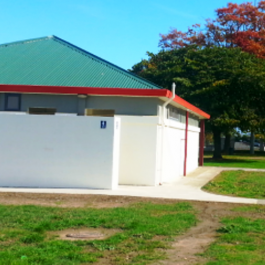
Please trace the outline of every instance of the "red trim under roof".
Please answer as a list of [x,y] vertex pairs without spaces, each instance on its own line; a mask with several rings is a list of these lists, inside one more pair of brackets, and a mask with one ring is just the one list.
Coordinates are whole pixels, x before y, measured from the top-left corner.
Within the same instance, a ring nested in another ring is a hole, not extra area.
[[[81,87],[76,87],[54,86],[48,86],[26,85],[8,85],[0,84],[0,92],[22,93],[57,94],[64,94],[73,95],[80,94],[95,95],[118,96],[144,97],[161,97],[170,98],[172,95],[171,91],[164,89],[145,89],[123,88],[115,88]],[[204,112],[198,108],[178,96],[175,96],[174,102],[191,111],[201,116],[206,119],[210,119],[210,115]]]

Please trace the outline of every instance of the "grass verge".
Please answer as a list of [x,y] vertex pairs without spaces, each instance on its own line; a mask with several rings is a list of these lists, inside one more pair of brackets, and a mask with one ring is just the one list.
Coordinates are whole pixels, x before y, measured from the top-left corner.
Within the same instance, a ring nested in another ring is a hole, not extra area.
[[237,152],[233,155],[223,155],[223,159],[219,160],[212,159],[212,153],[210,152],[206,152],[204,158],[204,164],[205,166],[224,167],[231,167],[248,168],[265,169],[265,156],[264,152],[255,152],[255,155],[249,155],[249,152]]
[[[6,206],[0,205],[1,218],[0,219],[0,264],[11,265],[25,264],[54,265],[73,265],[94,263],[98,261],[101,264],[106,264],[103,260],[108,260],[110,264],[147,264],[152,261],[165,258],[164,250],[169,247],[168,242],[173,236],[183,233],[189,228],[196,224],[196,219],[195,212],[190,203],[165,204],[167,205],[144,203],[140,203],[124,208],[114,208],[96,209],[92,208],[80,209],[58,208],[34,206]],[[57,238],[50,238],[47,234],[48,231],[54,231],[80,227],[115,229],[120,229],[120,232],[104,240],[80,241],[64,241]]]
[[[227,217],[222,220],[223,225],[218,231],[219,236],[216,242],[212,244],[206,252],[201,255],[210,260],[205,264],[210,265],[243,265],[261,265],[265,264],[264,260],[265,244],[265,219],[255,219],[247,217]],[[246,206],[236,209],[237,211],[248,212],[256,211],[265,213],[265,209],[264,206]]]
[[202,188],[203,190],[218,194],[235,196],[242,197],[261,199],[265,199],[265,172],[254,172],[244,171],[238,170],[240,171],[223,171],[211,181]]

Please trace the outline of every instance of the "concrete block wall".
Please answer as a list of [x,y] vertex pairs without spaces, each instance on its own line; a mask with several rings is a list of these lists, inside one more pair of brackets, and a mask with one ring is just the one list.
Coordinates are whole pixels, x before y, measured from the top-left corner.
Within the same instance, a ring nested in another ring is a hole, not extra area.
[[[23,113],[10,113],[4,112],[0,114],[1,129],[0,147],[2,151],[0,155],[0,186],[27,187],[91,188],[108,189],[116,189],[118,184],[139,185],[157,185],[161,183],[173,182],[177,180],[183,175],[185,139],[185,124],[172,120],[166,120],[166,125],[163,131],[158,116],[117,116],[113,118],[77,116],[73,114],[41,115],[30,115]],[[188,142],[187,174],[198,167],[199,133],[201,129],[189,125]]]
[[121,119],[120,157],[119,180],[119,184],[128,185],[148,185],[152,186],[156,185],[157,166],[157,127],[158,117],[132,116],[119,116]]
[[[183,176],[184,168],[185,136],[185,124],[170,119],[166,120],[166,124],[163,130],[158,117],[142,116],[135,117],[131,116],[119,116],[121,120],[120,172],[119,181],[120,184],[135,185],[159,185],[159,183],[168,183],[176,181]],[[199,143],[199,136],[200,128],[189,125],[188,129],[187,174],[198,167]]]
[[189,125],[188,130],[188,138],[187,163],[187,174],[195,170],[198,166],[199,148],[199,142],[200,128],[192,126]]
[[179,179],[183,175],[184,163],[185,138],[185,124],[176,121],[170,120],[166,120],[166,126],[164,130],[163,157],[162,176],[160,182],[164,183],[168,183],[173,182]]
[[0,116],[1,132],[0,143],[0,186],[17,187],[36,187],[59,188],[85,188],[114,189],[118,187],[119,151],[119,141],[120,119],[116,117],[112,118],[58,115],[29,115],[21,113],[17,114],[1,113]]

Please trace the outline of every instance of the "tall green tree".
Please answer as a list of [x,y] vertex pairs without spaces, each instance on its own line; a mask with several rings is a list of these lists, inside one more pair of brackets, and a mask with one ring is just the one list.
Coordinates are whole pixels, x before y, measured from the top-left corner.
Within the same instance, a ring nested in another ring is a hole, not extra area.
[[242,51],[238,48],[231,49],[218,47],[202,48],[193,45],[182,48],[166,51],[162,51],[157,54],[148,53],[149,58],[133,66],[131,71],[164,87],[170,89],[172,80],[178,84],[177,93],[182,97],[210,114],[211,118],[208,124],[208,130],[213,131],[215,150],[213,158],[222,158],[221,153],[221,132],[226,134],[236,127],[242,128],[242,130],[253,127],[260,127],[264,125],[265,109],[264,99],[265,97],[265,65],[264,60],[260,59],[253,55]]

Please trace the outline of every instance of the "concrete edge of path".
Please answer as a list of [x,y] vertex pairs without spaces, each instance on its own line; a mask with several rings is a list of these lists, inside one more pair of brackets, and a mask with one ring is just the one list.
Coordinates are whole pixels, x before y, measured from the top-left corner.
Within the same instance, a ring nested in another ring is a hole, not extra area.
[[261,171],[265,172],[265,170],[253,169],[232,168],[214,167],[200,167],[186,177],[183,177],[175,183],[165,184],[161,186],[129,186],[121,185],[115,190],[80,189],[56,188],[24,188],[4,187],[0,187],[0,192],[30,193],[59,194],[79,194],[102,195],[127,196],[157,198],[171,199],[196,201],[219,202],[251,204],[265,204],[265,200],[246,198],[227,196],[212,194],[201,190],[202,187],[216,176],[222,171],[232,170]]
[[[265,172],[265,169],[242,168],[230,167],[232,168],[226,167],[199,167],[199,168],[187,176],[192,178],[189,184],[189,186],[192,185],[197,184],[197,187],[199,190],[200,201],[204,201],[225,202],[233,203],[256,204],[265,204],[265,199],[257,199],[251,198],[237,197],[222,195],[210,193],[202,190],[201,188],[213,179],[223,171],[229,171],[234,170],[232,171],[241,170],[246,171],[261,172]],[[197,175],[195,177],[194,174],[196,174]],[[186,182],[189,182],[187,179]]]

